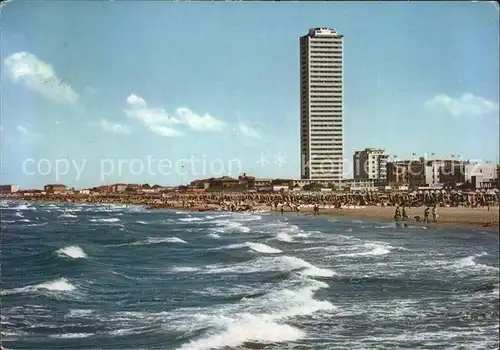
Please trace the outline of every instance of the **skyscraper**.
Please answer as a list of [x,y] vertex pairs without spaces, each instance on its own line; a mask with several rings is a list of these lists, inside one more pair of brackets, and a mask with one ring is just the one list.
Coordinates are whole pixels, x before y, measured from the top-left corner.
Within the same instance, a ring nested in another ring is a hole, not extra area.
[[343,176],[343,36],[329,28],[311,28],[308,33],[300,38],[300,87],[301,91],[300,114],[301,123],[300,127],[301,139],[301,178],[322,181],[341,181]]

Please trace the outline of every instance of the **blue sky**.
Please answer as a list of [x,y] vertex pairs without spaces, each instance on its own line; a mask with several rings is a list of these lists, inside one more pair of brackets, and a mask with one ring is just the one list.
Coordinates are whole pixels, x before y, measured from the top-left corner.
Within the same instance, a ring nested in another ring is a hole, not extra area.
[[[412,153],[449,157],[452,153],[467,158],[498,162],[499,16],[498,6],[491,3],[441,2],[356,3],[352,2],[218,3],[116,2],[28,2],[16,1],[3,5],[1,38],[2,84],[1,119],[2,183],[17,183],[26,189],[56,182],[78,187],[118,182],[175,184],[196,178],[241,170],[263,177],[299,177],[299,38],[311,27],[329,26],[344,35],[344,100],[345,140],[344,157],[351,160],[353,151],[367,147],[379,147],[400,158],[412,157]],[[191,164],[190,158],[205,160],[205,170],[202,162]]]

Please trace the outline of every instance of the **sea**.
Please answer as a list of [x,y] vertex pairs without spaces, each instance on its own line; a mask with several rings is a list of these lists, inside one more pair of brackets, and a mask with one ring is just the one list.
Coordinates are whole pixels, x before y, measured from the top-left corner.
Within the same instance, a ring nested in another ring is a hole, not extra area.
[[149,210],[139,206],[42,203],[1,201],[1,339],[5,349],[499,349],[499,269],[498,234],[486,231],[417,226],[399,227],[390,222],[334,220],[321,217],[289,215]]

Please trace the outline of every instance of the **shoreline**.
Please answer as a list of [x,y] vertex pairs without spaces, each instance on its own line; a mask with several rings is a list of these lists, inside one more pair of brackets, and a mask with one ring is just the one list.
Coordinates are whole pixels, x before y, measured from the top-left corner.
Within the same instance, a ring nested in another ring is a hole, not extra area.
[[[410,219],[406,221],[398,221],[398,224],[404,224],[422,226],[433,228],[449,228],[464,229],[478,231],[486,231],[499,234],[499,207],[492,207],[489,212],[486,208],[479,208],[443,207],[438,208],[440,218],[437,223],[432,222],[426,223],[416,221],[413,216],[419,215],[423,217],[424,207],[408,208],[408,215]],[[395,207],[366,206],[355,209],[346,208],[338,209],[328,209],[322,208],[318,217],[323,219],[354,220],[362,220],[389,223],[395,223],[393,218]],[[267,214],[280,215],[280,210],[271,209],[267,206],[257,206],[253,213],[258,214]],[[165,208],[150,208],[153,209],[170,209],[189,212],[201,212],[197,209],[204,209],[204,206],[189,208],[178,206]],[[307,207],[301,207],[299,216],[313,216],[313,208]],[[288,208],[283,211],[286,216],[292,216],[297,214]],[[220,211],[211,207],[209,211]],[[230,211],[221,211],[223,212],[232,212]]]
[[[407,208],[409,220],[401,221],[397,223],[437,228],[441,227],[474,230],[474,231],[486,231],[499,234],[499,206],[492,206],[489,211],[486,207],[471,208],[467,207],[438,207],[439,219],[437,223],[432,222],[426,223],[415,221],[414,216],[418,215],[422,217],[425,207],[415,207]],[[272,208],[268,205],[261,204],[254,206],[252,210],[244,210],[236,211],[222,210],[218,204],[203,204],[191,206],[183,206],[181,202],[171,201],[169,205],[157,205],[140,201],[111,201],[95,202],[82,200],[70,201],[47,199],[16,199],[9,199],[24,202],[59,203],[111,205],[132,205],[154,210],[173,210],[191,212],[202,212],[207,211],[244,213],[267,214],[280,215],[280,210]],[[376,221],[388,223],[395,223],[393,218],[395,207],[391,206],[382,206],[370,205],[372,206],[345,207],[340,209],[336,208],[320,208],[318,218],[343,220],[359,220]],[[313,216],[313,207],[301,206],[299,215]],[[285,205],[284,215],[288,216],[297,214]],[[7,198],[0,198],[0,200],[10,200]]]

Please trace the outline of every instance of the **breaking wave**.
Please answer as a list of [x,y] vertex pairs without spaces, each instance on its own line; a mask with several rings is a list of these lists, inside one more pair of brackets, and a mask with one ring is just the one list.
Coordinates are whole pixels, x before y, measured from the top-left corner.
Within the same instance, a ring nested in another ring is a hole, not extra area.
[[83,258],[87,258],[87,254],[78,246],[67,246],[69,247],[62,248],[58,250],[57,251],[58,255],[60,256],[64,256],[69,257],[75,259]]

